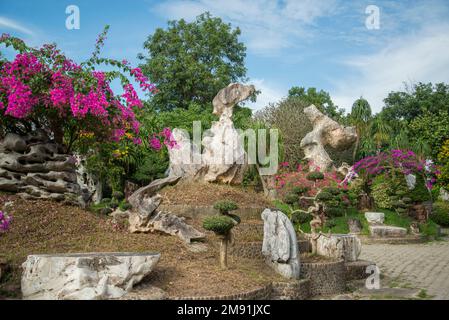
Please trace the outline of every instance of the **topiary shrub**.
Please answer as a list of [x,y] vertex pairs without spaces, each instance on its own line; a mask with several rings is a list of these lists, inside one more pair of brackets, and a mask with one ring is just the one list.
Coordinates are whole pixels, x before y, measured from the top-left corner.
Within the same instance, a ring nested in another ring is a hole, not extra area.
[[433,206],[433,210],[431,216],[430,214],[430,219],[437,224],[443,227],[449,227],[449,204],[442,202],[435,202]]
[[237,204],[235,202],[227,200],[221,200],[223,201],[219,201],[214,204],[214,209],[218,210],[222,215],[227,215],[231,211],[237,210],[238,208]]
[[225,215],[222,215],[218,216],[208,217],[203,220],[203,227],[205,230],[212,231],[218,235],[225,236],[228,234],[235,225],[235,221],[230,217]]
[[324,202],[329,201],[333,199],[333,195],[331,193],[323,191],[322,191],[316,196],[316,200],[318,201],[322,201]]
[[324,174],[322,172],[318,172],[319,171],[315,172],[311,172],[307,174],[306,178],[311,181],[322,180],[324,179]]
[[284,196],[284,202],[291,205],[298,203],[299,199],[297,194],[293,193],[289,193]]
[[305,186],[297,186],[293,187],[291,192],[294,194],[300,196],[298,195],[302,195],[305,194],[308,190],[309,192],[309,188]]
[[342,194],[343,192],[342,190],[336,187],[328,187],[323,189],[324,192],[327,192],[331,194],[336,196]]
[[312,220],[312,216],[310,213],[304,212],[294,212],[291,217],[292,223],[297,224],[303,224],[311,221]]

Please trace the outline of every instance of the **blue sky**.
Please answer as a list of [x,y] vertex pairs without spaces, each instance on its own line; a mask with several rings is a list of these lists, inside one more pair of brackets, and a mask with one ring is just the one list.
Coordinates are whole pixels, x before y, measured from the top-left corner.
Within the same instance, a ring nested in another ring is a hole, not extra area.
[[[405,82],[449,82],[449,0],[390,1],[300,0],[269,1],[265,0],[175,0],[161,1],[139,0],[128,1],[100,0],[42,0],[38,1],[20,0],[0,0],[0,30],[22,38],[33,46],[54,41],[70,57],[77,61],[81,61],[89,56],[92,51],[97,35],[107,23],[112,27],[103,52],[104,56],[120,59],[124,58],[137,64],[137,53],[143,52],[142,43],[158,27],[166,27],[167,20],[183,18],[190,21],[205,10],[242,29],[241,39],[247,47],[246,63],[250,80],[262,92],[257,102],[250,105],[255,111],[284,97],[292,86],[314,87],[328,91],[339,106],[350,110],[353,101],[360,96],[367,98],[375,111],[379,111],[383,105],[382,101],[390,91],[402,89]],[[65,26],[67,5],[76,5],[80,8],[81,30],[68,30]],[[371,30],[366,27],[365,21],[369,15],[364,12],[369,4],[380,8],[379,29]]]

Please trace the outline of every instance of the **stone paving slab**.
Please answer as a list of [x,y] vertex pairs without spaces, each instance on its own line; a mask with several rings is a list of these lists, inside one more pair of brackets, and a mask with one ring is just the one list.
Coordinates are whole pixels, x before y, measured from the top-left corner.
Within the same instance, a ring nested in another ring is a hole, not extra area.
[[424,289],[432,299],[449,299],[449,241],[438,241],[422,244],[417,244],[397,245],[381,244],[363,245],[360,259],[374,261],[380,269],[382,274],[390,279],[395,279],[403,285],[410,287]]

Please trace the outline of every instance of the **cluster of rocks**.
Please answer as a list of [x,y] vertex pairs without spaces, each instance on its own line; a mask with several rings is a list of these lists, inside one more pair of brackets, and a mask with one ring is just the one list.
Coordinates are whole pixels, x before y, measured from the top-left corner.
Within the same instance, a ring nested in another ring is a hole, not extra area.
[[43,131],[37,131],[32,134],[24,136],[20,136],[9,132],[0,143],[0,191],[14,192],[26,199],[50,199],[75,203],[82,203],[83,197],[83,191],[77,182],[76,163],[75,157],[65,154],[64,153],[61,146],[51,141]]
[[173,137],[177,143],[176,147],[169,150],[170,163],[169,170],[169,175],[181,177],[186,179],[210,182],[218,182],[230,184],[240,184],[243,180],[243,176],[247,163],[247,156],[245,151],[241,134],[235,128],[232,119],[233,109],[236,104],[249,98],[255,91],[254,86],[248,86],[236,83],[234,83],[221,90],[213,100],[213,114],[220,116],[219,121],[213,123],[211,128],[205,132],[202,142],[202,147],[191,142],[189,135],[186,131],[178,129],[173,129]]

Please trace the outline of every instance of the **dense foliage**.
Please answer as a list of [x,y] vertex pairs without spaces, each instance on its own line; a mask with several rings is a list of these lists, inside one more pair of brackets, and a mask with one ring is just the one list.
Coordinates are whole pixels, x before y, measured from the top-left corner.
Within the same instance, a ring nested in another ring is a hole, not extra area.
[[210,103],[219,90],[233,82],[246,81],[246,68],[244,62],[246,48],[238,39],[241,32],[239,28],[233,29],[230,24],[226,24],[220,18],[212,17],[208,12],[197,17],[195,21],[189,23],[182,19],[178,21],[170,21],[166,30],[159,28],[148,38],[144,45],[148,53],[139,57],[145,62],[140,66],[145,74],[155,83],[160,91],[158,95],[153,98],[152,103],[157,110],[172,110],[177,108],[188,109],[191,104],[195,103],[204,106]]

